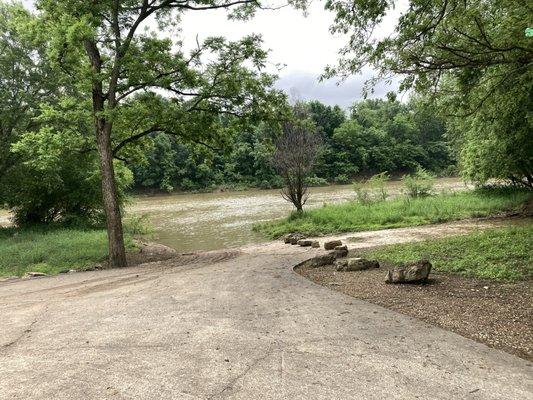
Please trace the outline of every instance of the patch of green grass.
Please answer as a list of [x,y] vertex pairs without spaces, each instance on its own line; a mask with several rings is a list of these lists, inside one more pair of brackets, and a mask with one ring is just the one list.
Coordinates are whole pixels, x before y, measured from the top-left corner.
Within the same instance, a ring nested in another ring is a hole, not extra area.
[[420,242],[387,246],[365,252],[366,257],[392,263],[399,263],[418,260],[424,258],[429,259],[436,271],[459,273],[468,276],[482,278],[509,280],[533,278],[533,223],[526,226],[491,229],[485,231],[435,240]]
[[328,205],[301,213],[293,213],[286,219],[272,221],[255,225],[254,229],[263,233],[272,238],[277,238],[288,233],[298,232],[309,235],[320,235],[332,233],[384,229],[437,223],[473,217],[483,217],[493,215],[501,212],[516,210],[532,196],[531,192],[523,190],[504,188],[494,189],[483,189],[411,199],[404,197],[386,201],[374,202],[370,204],[362,204],[355,201],[339,204]]
[[[0,228],[0,276],[21,276],[30,271],[43,272],[47,274],[55,274],[71,269],[78,270],[83,269],[102,261],[108,257],[107,238],[105,230],[98,229],[65,228],[59,227],[36,227],[27,229],[13,228]],[[126,246],[128,250],[132,250],[134,246],[130,235],[126,235]]]

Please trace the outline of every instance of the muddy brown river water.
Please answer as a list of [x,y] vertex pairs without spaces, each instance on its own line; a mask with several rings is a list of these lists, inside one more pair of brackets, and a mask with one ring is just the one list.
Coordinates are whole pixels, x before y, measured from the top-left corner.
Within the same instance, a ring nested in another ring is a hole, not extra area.
[[[252,230],[253,223],[286,217],[293,207],[282,198],[278,190],[247,190],[236,192],[156,195],[150,196],[136,196],[127,209],[128,215],[145,216],[154,231],[155,236],[154,240],[183,252],[202,250],[211,250],[238,246],[265,241],[266,237]],[[353,199],[355,195],[352,185],[337,185],[311,189],[307,208],[321,207],[324,203],[336,203]],[[460,190],[465,188],[464,182],[455,178],[442,178],[437,181],[436,190]],[[400,193],[402,187],[401,182],[393,181],[388,184],[388,193],[392,195]]]

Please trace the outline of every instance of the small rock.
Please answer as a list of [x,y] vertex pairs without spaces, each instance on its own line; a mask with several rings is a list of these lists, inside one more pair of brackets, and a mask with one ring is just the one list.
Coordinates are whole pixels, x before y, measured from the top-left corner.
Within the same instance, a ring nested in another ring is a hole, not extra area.
[[320,246],[319,242],[317,241],[313,241],[311,245],[311,247],[315,248],[319,248]]
[[335,249],[335,247],[343,245],[341,240],[332,240],[334,241],[329,241],[324,243],[324,246],[325,250],[331,250]]
[[392,270],[387,272],[386,283],[423,283],[427,282],[432,266],[430,262],[426,260],[420,260],[420,261],[409,263],[396,267]]
[[486,290],[490,289],[489,288],[489,286],[484,286],[483,288]]
[[298,233],[292,233],[286,236],[285,235],[284,241],[286,244],[290,244],[295,245],[297,244],[299,240],[305,239],[305,235]]
[[337,259],[346,257],[348,255],[348,251],[347,246],[337,246],[333,252],[332,253],[335,257]]
[[300,239],[302,240],[298,240],[297,244],[300,246],[305,247],[313,246],[312,245],[313,241],[304,239]]
[[38,277],[49,276],[45,273],[39,272],[26,272],[23,278],[27,278]]
[[331,253],[327,253],[310,259],[302,263],[301,265],[314,268],[326,265],[330,265],[334,263],[335,259],[335,255]]
[[350,258],[336,261],[335,266],[338,271],[359,271],[374,268],[379,268],[379,262],[375,260],[367,260],[362,258],[356,257],[358,258]]

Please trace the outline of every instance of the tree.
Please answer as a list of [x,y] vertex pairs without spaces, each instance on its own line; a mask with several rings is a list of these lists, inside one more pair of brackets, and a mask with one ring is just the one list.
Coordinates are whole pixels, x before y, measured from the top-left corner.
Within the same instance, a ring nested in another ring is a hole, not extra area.
[[10,151],[12,144],[16,142],[24,132],[36,128],[34,117],[38,116],[40,103],[45,100],[53,103],[61,85],[57,76],[44,61],[45,49],[45,43],[26,34],[26,28],[34,22],[32,15],[20,5],[0,3],[0,46],[1,50],[0,65],[0,127],[0,188],[0,204],[5,203],[8,186],[7,179],[21,163],[20,156]]
[[[530,186],[533,181],[533,167],[531,145],[533,138],[532,119],[526,116],[531,113],[533,86],[533,40],[523,33],[530,22],[532,7],[527,1],[507,0],[494,1],[476,0],[410,0],[407,8],[398,19],[394,35],[379,39],[371,34],[382,21],[387,11],[398,2],[391,0],[375,1],[371,0],[345,1],[330,0],[325,6],[337,14],[332,31],[350,34],[349,44],[342,50],[339,65],[328,69],[327,75],[340,74],[347,75],[359,72],[366,65],[370,65],[379,71],[377,79],[385,79],[392,74],[399,74],[404,77],[401,87],[432,95],[441,112],[455,129],[455,141],[460,147],[461,164],[466,177],[482,182],[491,177],[509,177]],[[495,150],[500,162],[494,163]]]
[[[94,152],[80,152],[80,149],[85,148],[92,143],[91,136],[80,135],[80,131],[88,131],[92,123],[91,115],[87,109],[87,102],[84,103],[75,98],[65,98],[52,106],[42,105],[38,116],[33,118],[33,123],[37,128],[22,133],[11,147],[11,153],[17,157],[18,162],[4,178],[2,194],[5,202],[14,214],[17,225],[57,222],[85,222],[101,224],[102,220],[102,198],[100,188],[100,175],[97,158]],[[124,197],[124,190],[132,181],[131,173],[126,167],[118,165],[116,181],[118,186],[119,203]]]
[[232,16],[238,18],[249,16],[262,5],[254,0],[223,1],[217,0],[112,0],[100,1],[70,0],[58,2],[53,0],[38,0],[37,7],[41,10],[42,28],[49,40],[48,55],[55,65],[71,77],[77,86],[88,88],[91,94],[94,135],[100,164],[102,192],[108,235],[110,264],[115,267],[126,266],[126,261],[120,207],[116,182],[114,158],[124,160],[132,143],[139,140],[148,140],[153,133],[159,132],[202,143],[215,139],[221,134],[217,126],[217,115],[224,114],[247,118],[271,112],[271,104],[281,103],[283,95],[270,89],[275,77],[261,72],[268,54],[260,48],[261,40],[258,36],[250,36],[236,42],[229,42],[222,38],[208,38],[188,55],[183,54],[180,41],[159,37],[142,29],[149,27],[150,22],[157,22],[159,27],[169,29],[176,27],[185,12],[219,9],[234,9]]
[[306,180],[310,173],[317,158],[320,148],[321,141],[316,128],[312,122],[301,118],[285,122],[283,126],[283,133],[276,143],[276,150],[273,157],[273,163],[277,171],[283,178],[285,185],[282,191],[282,197],[293,204],[298,212],[302,212],[305,204],[308,198],[308,187]]

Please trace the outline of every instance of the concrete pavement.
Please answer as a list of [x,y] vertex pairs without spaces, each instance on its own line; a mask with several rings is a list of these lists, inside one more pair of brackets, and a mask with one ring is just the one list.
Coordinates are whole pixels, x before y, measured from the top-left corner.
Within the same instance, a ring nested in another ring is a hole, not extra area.
[[53,277],[0,283],[0,399],[366,399],[533,399],[533,366],[526,361],[408,317],[316,285],[293,272],[292,267],[321,250],[276,245],[258,249],[209,253],[190,259],[179,258],[126,269],[77,273]]

